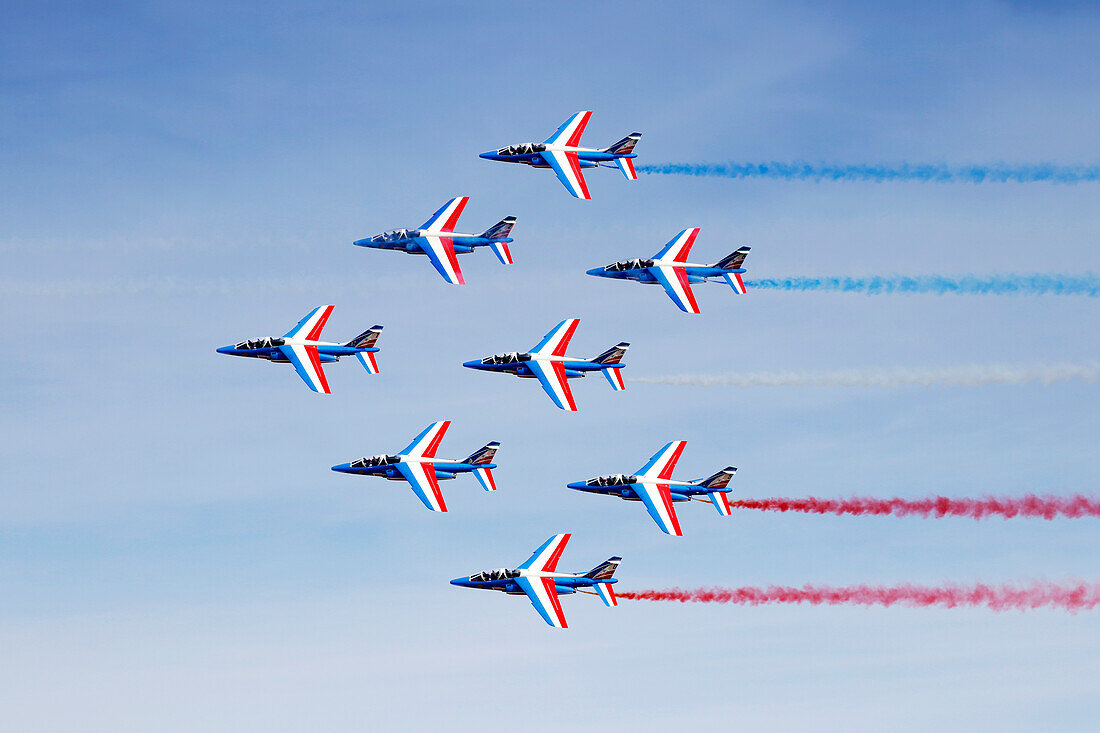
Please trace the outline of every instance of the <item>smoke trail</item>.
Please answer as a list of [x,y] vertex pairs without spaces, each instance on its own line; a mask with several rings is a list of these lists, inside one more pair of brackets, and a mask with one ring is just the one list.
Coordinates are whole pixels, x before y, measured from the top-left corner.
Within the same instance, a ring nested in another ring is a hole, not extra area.
[[1014,274],[979,277],[973,276],[951,277],[931,275],[921,276],[827,277],[822,278],[804,277],[754,279],[745,283],[746,287],[752,289],[805,292],[820,291],[855,293],[870,295],[893,294],[925,294],[1006,295],[1082,295],[1090,297],[1100,296],[1100,278],[1092,273],[1078,276],[1051,274],[1024,275]]
[[1070,184],[1100,181],[1100,165],[1067,166],[1048,164],[992,164],[961,166],[950,166],[945,164],[837,165],[815,164],[804,162],[772,162],[755,163],[699,164],[671,164],[637,165],[636,171],[647,174],[729,178],[734,179],[755,178],[790,181],[806,180],[810,181],[960,183],[1025,183],[1044,182]]
[[779,498],[738,500],[730,502],[731,507],[763,511],[847,515],[855,516],[874,515],[937,517],[968,517],[976,520],[999,516],[1005,519],[1016,517],[1040,517],[1044,519],[1067,518],[1100,517],[1100,499],[1079,494],[1065,497],[1029,495],[1018,497],[951,498],[940,496],[912,500],[899,498],[883,499],[856,497],[844,499],[822,499],[811,497],[799,499]]
[[628,382],[636,383],[710,387],[767,387],[788,386],[845,387],[960,386],[1051,384],[1075,380],[1093,383],[1100,378],[1100,360],[1078,364],[1059,364],[1027,367],[1006,365],[981,365],[928,369],[859,369],[818,372],[750,372],[739,374],[709,376],[701,375],[679,375],[627,378]]
[[994,611],[1023,610],[1047,607],[1070,611],[1093,610],[1100,602],[1100,583],[1081,583],[1062,585],[1045,582],[1035,582],[1027,586],[975,584],[968,586],[949,584],[937,587],[907,584],[892,586],[855,585],[834,587],[807,584],[801,587],[783,586],[652,590],[617,592],[619,598],[632,600],[716,603],[747,605],[782,604],[839,605],[931,607],[986,607]]

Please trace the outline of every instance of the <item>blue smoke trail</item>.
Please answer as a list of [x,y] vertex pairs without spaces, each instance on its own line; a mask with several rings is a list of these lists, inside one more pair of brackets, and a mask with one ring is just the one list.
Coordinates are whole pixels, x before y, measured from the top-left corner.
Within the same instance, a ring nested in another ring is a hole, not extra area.
[[1042,182],[1069,184],[1100,181],[1100,165],[1063,166],[1050,164],[995,164],[960,166],[950,166],[945,164],[851,165],[829,165],[800,162],[787,163],[775,162],[758,163],[732,163],[712,165],[692,164],[636,165],[637,172],[649,174],[734,178],[760,178],[776,180],[899,182],[1027,183]]
[[1100,276],[1089,274],[1079,276],[1059,275],[1010,275],[980,277],[972,276],[955,277],[935,276],[898,276],[854,278],[850,277],[754,279],[745,283],[747,288],[788,291],[831,291],[872,295],[929,293],[933,294],[1018,295],[1081,295],[1091,297],[1100,296]]

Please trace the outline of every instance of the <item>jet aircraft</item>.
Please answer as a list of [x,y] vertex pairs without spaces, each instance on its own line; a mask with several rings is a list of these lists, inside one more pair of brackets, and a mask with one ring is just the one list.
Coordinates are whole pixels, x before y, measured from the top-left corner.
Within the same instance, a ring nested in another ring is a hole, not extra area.
[[541,143],[528,143],[507,146],[494,151],[482,152],[479,157],[491,160],[529,165],[536,168],[552,168],[560,181],[573,196],[583,199],[592,199],[581,169],[603,166],[618,168],[628,180],[637,180],[633,159],[638,156],[632,151],[641,137],[641,133],[635,132],[603,150],[579,147],[581,135],[592,114],[591,110],[576,113],[560,126],[554,134]]
[[721,516],[730,516],[731,510],[727,494],[732,491],[728,486],[730,480],[737,471],[736,467],[729,466],[706,478],[693,481],[678,481],[671,478],[672,472],[685,446],[687,441],[672,441],[662,448],[634,475],[613,474],[568,484],[569,488],[587,492],[615,496],[628,501],[642,501],[650,515],[661,530],[668,534],[682,536],[680,525],[673,506],[673,502],[685,502],[705,493]]
[[344,473],[380,477],[390,480],[403,480],[408,482],[419,499],[431,511],[448,512],[438,481],[455,478],[458,473],[473,473],[485,491],[496,491],[496,485],[491,470],[497,467],[492,461],[499,446],[499,442],[490,442],[461,461],[436,458],[436,450],[450,425],[450,421],[439,421],[431,424],[397,454],[383,454],[333,466],[331,470]]
[[427,255],[432,264],[447,282],[453,284],[466,284],[457,260],[457,255],[473,252],[476,247],[490,247],[502,264],[513,264],[508,244],[514,241],[509,235],[517,219],[510,215],[479,235],[457,233],[453,230],[470,197],[464,196],[451,199],[433,214],[431,218],[417,229],[398,229],[353,242],[356,246],[401,251],[406,253]]
[[331,392],[321,364],[339,361],[341,356],[354,355],[371,375],[379,372],[374,354],[380,350],[375,345],[383,329],[382,325],[375,325],[345,344],[320,341],[320,335],[334,307],[327,304],[314,309],[293,328],[282,337],[253,339],[217,349],[218,353],[245,357],[265,359],[278,363],[291,363],[299,375],[313,391],[327,394]]
[[706,283],[711,278],[721,278],[738,294],[745,294],[746,290],[740,274],[745,273],[744,262],[751,247],[743,246],[712,265],[689,264],[686,260],[700,229],[692,228],[681,232],[651,259],[639,259],[627,260],[588,270],[586,274],[607,278],[632,280],[646,284],[660,284],[671,299],[680,309],[688,313],[696,314],[700,312],[691,284]]
[[553,329],[528,353],[511,352],[465,362],[463,366],[479,370],[511,373],[520,378],[537,378],[545,391],[557,407],[569,411],[578,411],[567,379],[585,377],[588,372],[601,371],[614,390],[620,391],[626,388],[620,370],[626,366],[620,362],[630,345],[623,341],[592,359],[583,359],[566,356],[565,351],[580,319],[565,319]]
[[612,585],[618,581],[613,576],[622,558],[611,557],[587,573],[556,573],[558,560],[570,538],[571,534],[557,534],[537,549],[531,557],[516,569],[499,569],[481,572],[470,576],[451,580],[452,585],[500,591],[510,595],[527,595],[533,606],[549,625],[556,628],[568,628],[560,603],[559,595],[572,594],[587,588],[595,588],[595,592],[608,607],[617,606],[617,600]]

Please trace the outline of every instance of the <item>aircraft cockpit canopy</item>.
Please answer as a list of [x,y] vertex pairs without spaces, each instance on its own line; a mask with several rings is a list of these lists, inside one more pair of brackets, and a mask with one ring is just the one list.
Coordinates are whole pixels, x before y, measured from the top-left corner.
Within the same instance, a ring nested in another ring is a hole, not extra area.
[[378,235],[371,237],[371,241],[401,241],[415,238],[420,235],[420,231],[416,229],[411,229],[403,228],[388,231]]
[[517,363],[530,360],[531,356],[529,353],[523,353],[512,352],[508,353],[495,355],[482,359],[482,363],[488,365]]
[[620,474],[614,475],[607,475],[593,478],[586,481],[586,485],[591,486],[613,486],[628,485],[635,482],[635,477]]
[[393,465],[400,462],[399,456],[385,455],[374,456],[361,458],[350,463],[350,467],[355,468],[363,468],[386,465]]
[[620,271],[646,268],[654,266],[654,260],[633,259],[631,260],[620,261],[604,267],[606,271]]
[[248,340],[236,344],[235,348],[241,350],[260,349],[271,348],[283,345],[286,341],[282,338],[269,338],[255,339]]
[[469,576],[469,580],[475,582],[486,582],[513,579],[520,576],[520,572],[516,570],[502,568],[482,572]]
[[501,148],[496,152],[500,155],[524,155],[536,153],[544,151],[547,147],[543,144],[529,143],[508,146]]

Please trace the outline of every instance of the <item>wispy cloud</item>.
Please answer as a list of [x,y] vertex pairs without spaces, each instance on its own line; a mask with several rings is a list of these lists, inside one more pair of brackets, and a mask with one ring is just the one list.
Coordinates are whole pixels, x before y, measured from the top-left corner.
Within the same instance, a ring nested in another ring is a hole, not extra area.
[[969,275],[952,277],[937,275],[906,276],[761,278],[745,282],[748,289],[796,292],[837,292],[873,295],[896,294],[911,294],[1014,295],[1074,295],[1092,297],[1100,296],[1100,277],[1089,273],[1082,275],[1044,274],[1021,275],[1017,274],[982,276]]

